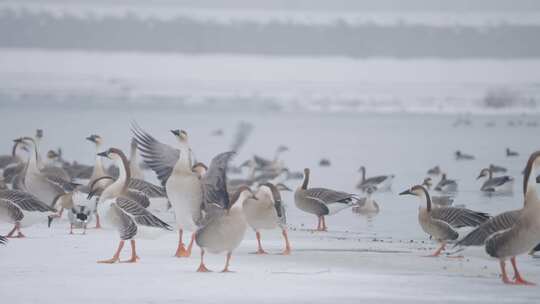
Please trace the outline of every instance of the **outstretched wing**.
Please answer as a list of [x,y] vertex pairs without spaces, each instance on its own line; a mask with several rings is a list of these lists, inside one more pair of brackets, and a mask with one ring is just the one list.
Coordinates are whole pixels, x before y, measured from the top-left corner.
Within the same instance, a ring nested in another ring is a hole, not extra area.
[[132,132],[138,148],[145,163],[156,173],[163,187],[165,185],[172,172],[173,169],[180,156],[180,151],[168,145],[162,143],[140,128],[137,124],[133,123],[132,126]]
[[479,226],[468,234],[461,240],[455,246],[479,246],[484,245],[485,241],[492,235],[497,232],[506,230],[511,228],[517,221],[520,215],[520,210],[512,210],[500,214],[490,219]]
[[172,230],[170,226],[166,223],[154,215],[149,211],[143,207],[138,203],[126,197],[119,197],[116,199],[116,203],[120,208],[131,216],[137,224],[152,227],[158,228],[162,228],[168,230]]
[[143,193],[150,198],[165,197],[166,197],[165,187],[161,187],[140,179],[132,178],[131,177],[128,188],[133,189],[139,191]]
[[0,199],[7,200],[16,205],[23,210],[28,211],[51,212],[55,212],[57,210],[41,201],[36,197],[29,193],[17,190],[5,190],[0,192]]
[[454,228],[469,227],[474,227],[478,226],[489,219],[490,217],[488,214],[480,212],[473,211],[465,208],[444,207],[430,210],[431,217],[435,219],[441,220],[449,224]]
[[113,215],[113,220],[119,231],[121,240],[127,240],[131,239],[136,236],[137,230],[137,226],[134,221],[126,211],[125,211],[114,202],[111,206],[111,211]]
[[208,171],[202,179],[201,182],[202,186],[203,206],[205,209],[217,207],[221,209],[227,209],[230,203],[226,183],[226,171],[228,163],[235,153],[236,152],[225,152],[215,156],[212,160]]
[[325,204],[340,203],[352,204],[358,201],[358,197],[354,194],[323,188],[312,188],[305,190],[305,195],[310,198],[319,200]]

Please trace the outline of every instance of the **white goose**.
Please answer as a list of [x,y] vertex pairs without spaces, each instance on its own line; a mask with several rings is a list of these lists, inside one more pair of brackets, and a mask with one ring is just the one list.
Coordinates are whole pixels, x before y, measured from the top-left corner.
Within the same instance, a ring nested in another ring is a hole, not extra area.
[[262,247],[261,240],[260,230],[267,229],[273,229],[280,228],[285,241],[285,248],[282,253],[284,255],[289,255],[291,252],[291,248],[288,237],[286,222],[286,215],[284,206],[278,188],[271,183],[263,183],[259,188],[255,195],[255,198],[249,198],[243,202],[243,208],[247,222],[251,228],[255,231],[258,244],[257,254],[267,254]]
[[[133,125],[132,131],[133,131],[138,147],[145,162],[151,169],[155,171],[161,182],[165,187],[167,195],[175,213],[177,228],[179,232],[179,240],[177,249],[175,255],[177,257],[189,257],[191,254],[197,223],[201,218],[202,197],[201,182],[197,173],[192,171],[192,153],[188,143],[188,136],[186,131],[180,130],[173,130],[171,131],[178,141],[180,150],[176,149],[160,142],[137,126]],[[185,229],[193,232],[189,244],[186,249],[183,242],[183,233]]]
[[135,238],[155,238],[162,234],[165,230],[171,230],[170,226],[154,215],[127,195],[129,183],[131,177],[128,160],[121,150],[115,148],[111,148],[106,151],[98,154],[101,156],[111,159],[115,161],[120,170],[118,179],[104,190],[99,198],[98,205],[98,212],[104,216],[103,222],[105,226],[110,226],[116,228],[120,234],[120,242],[118,248],[111,259],[99,261],[97,263],[114,263],[119,261],[120,254],[126,240],[130,240],[132,251],[131,258],[125,262],[135,263],[139,258],[136,253],[135,242]]

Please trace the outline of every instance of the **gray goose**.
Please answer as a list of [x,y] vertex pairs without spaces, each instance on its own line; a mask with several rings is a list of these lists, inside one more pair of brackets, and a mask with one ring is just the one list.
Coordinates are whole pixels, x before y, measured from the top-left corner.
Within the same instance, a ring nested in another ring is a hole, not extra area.
[[100,156],[114,160],[120,169],[119,178],[112,184],[105,189],[99,198],[98,205],[99,213],[106,216],[104,218],[105,225],[109,225],[117,229],[120,235],[120,240],[118,248],[111,259],[98,261],[98,263],[114,263],[119,261],[120,254],[126,240],[130,240],[131,246],[131,258],[125,262],[134,263],[139,259],[136,252],[135,241],[136,238],[154,238],[164,231],[171,231],[171,227],[131,198],[128,194],[128,188],[131,177],[128,160],[124,153],[120,150],[115,148],[110,148],[106,151],[99,153]]
[[456,192],[458,188],[458,183],[454,180],[448,179],[446,173],[442,173],[441,179],[434,189],[437,191],[448,193]]
[[215,156],[212,160],[208,171],[201,181],[202,185],[204,216],[199,223],[199,228],[195,234],[195,240],[197,244],[201,249],[201,260],[197,272],[208,272],[209,270],[204,263],[204,256],[206,251],[216,254],[226,251],[226,261],[225,266],[222,272],[229,272],[229,266],[232,253],[240,244],[243,239],[247,225],[242,207],[245,200],[249,198],[254,198],[253,194],[247,186],[240,187],[230,198],[227,190],[226,173],[227,169],[227,165],[234,152],[226,152]]
[[419,197],[422,202],[427,205],[419,209],[418,219],[420,225],[425,232],[440,243],[440,247],[430,256],[439,256],[446,246],[447,242],[458,240],[459,234],[456,228],[467,227],[474,227],[478,226],[489,219],[489,214],[478,212],[463,208],[446,207],[442,208],[432,208],[431,198],[426,188],[420,185],[416,185],[400,193],[400,195],[411,195]]
[[264,230],[280,228],[285,241],[285,248],[282,253],[284,255],[289,255],[291,251],[290,243],[288,237],[286,222],[286,215],[284,206],[277,186],[271,183],[265,183],[260,185],[255,195],[255,198],[248,198],[243,203],[243,208],[246,220],[250,227],[255,231],[258,245],[256,254],[267,254],[262,247],[261,240],[260,230]]
[[[523,185],[524,199],[524,206],[513,225],[509,228],[495,232],[486,239],[485,244],[485,249],[489,256],[499,259],[502,276],[502,281],[506,284],[535,285],[523,279],[517,268],[516,256],[525,253],[529,251],[540,243],[540,200],[537,195],[535,174],[538,167],[540,167],[540,151],[536,151],[530,155],[526,165]],[[514,270],[514,282],[508,278],[505,267],[505,263],[509,258]]]
[[493,172],[489,168],[485,168],[480,171],[477,180],[482,178],[487,177],[487,178],[480,188],[481,191],[489,193],[500,192],[513,192],[513,187],[514,179],[511,177],[506,175],[504,176],[493,177]]
[[16,237],[24,237],[21,231],[21,227],[28,227],[40,221],[44,221],[48,216],[52,216],[57,210],[41,201],[36,197],[28,193],[16,190],[2,190],[0,193],[0,219],[5,221],[14,225],[13,229],[7,234],[8,238],[13,237],[15,232],[17,232]]
[[334,214],[342,210],[352,206],[360,200],[357,195],[339,191],[323,188],[308,188],[310,173],[310,171],[307,167],[304,171],[304,179],[302,184],[295,192],[295,205],[302,211],[316,215],[318,218],[318,222],[317,231],[327,231],[327,227],[325,221],[325,216]]
[[357,184],[357,188],[365,192],[369,187],[375,187],[376,190],[381,191],[386,191],[390,189],[395,175],[383,175],[366,178],[366,168],[362,165],[359,170],[361,174],[361,181]]

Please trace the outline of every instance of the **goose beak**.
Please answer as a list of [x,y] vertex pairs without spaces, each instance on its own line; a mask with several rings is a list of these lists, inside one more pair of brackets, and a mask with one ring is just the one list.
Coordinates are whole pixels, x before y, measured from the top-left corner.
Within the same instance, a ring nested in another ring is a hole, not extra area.
[[180,134],[180,130],[178,129],[174,130],[171,130],[171,133],[176,136],[179,136]]
[[85,138],[85,139],[91,142],[96,143],[96,141],[94,137],[90,136],[88,137]]
[[108,158],[108,154],[107,151],[103,151],[105,152],[98,153],[97,155],[103,157]]
[[409,190],[411,189],[408,189],[398,194],[401,196],[402,195],[415,195]]
[[49,215],[48,218],[48,228],[50,228],[54,218],[53,216]]

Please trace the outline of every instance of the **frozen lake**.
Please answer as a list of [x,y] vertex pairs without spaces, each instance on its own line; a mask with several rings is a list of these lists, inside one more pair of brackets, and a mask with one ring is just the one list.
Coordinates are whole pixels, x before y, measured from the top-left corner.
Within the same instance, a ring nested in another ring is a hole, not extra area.
[[[369,174],[396,174],[392,192],[374,195],[383,211],[370,222],[346,210],[328,218],[329,233],[312,233],[304,230],[316,226],[316,218],[300,213],[294,206],[292,194],[284,194],[291,231],[293,255],[289,257],[274,255],[263,257],[251,254],[255,249],[255,240],[251,231],[233,258],[232,266],[238,273],[227,275],[194,273],[198,262],[198,249],[193,258],[182,260],[171,258],[177,237],[173,233],[155,241],[141,241],[139,247],[141,262],[136,265],[96,265],[95,260],[109,257],[115,245],[116,235],[107,231],[90,230],[86,236],[68,236],[67,222],[57,222],[50,231],[44,224],[26,230],[27,239],[11,241],[8,246],[0,249],[0,269],[10,276],[0,283],[0,294],[11,303],[125,302],[144,303],[192,302],[213,303],[233,300],[241,303],[287,301],[318,303],[327,301],[378,303],[424,303],[436,301],[446,303],[534,303],[539,301],[538,288],[504,287],[498,277],[498,265],[479,249],[467,250],[465,259],[433,258],[420,257],[435,247],[417,224],[417,202],[413,199],[396,196],[398,192],[422,180],[427,169],[438,164],[459,182],[460,191],[455,202],[473,209],[494,213],[521,207],[521,172],[529,153],[538,149],[538,128],[526,125],[540,120],[538,116],[471,116],[472,126],[453,127],[457,115],[378,114],[330,114],[263,112],[232,112],[153,110],[126,107],[79,110],[48,108],[22,109],[9,107],[2,110],[0,150],[9,153],[12,138],[32,134],[36,128],[44,128],[44,150],[61,146],[66,159],[92,163],[94,148],[83,138],[92,133],[102,134],[107,145],[127,149],[129,142],[129,122],[134,120],[162,141],[173,144],[173,139],[168,130],[181,127],[189,132],[192,146],[198,158],[207,163],[213,155],[228,149],[236,124],[241,120],[253,123],[256,128],[235,162],[240,162],[255,153],[270,158],[277,144],[285,144],[291,148],[282,158],[292,170],[312,168],[312,185],[352,191],[359,178],[358,167],[365,165]],[[491,163],[506,166],[516,179],[515,192],[510,196],[487,197],[478,191],[480,185],[475,179],[480,168]],[[523,256],[519,258],[524,276],[533,281],[540,282],[540,260]],[[264,232],[263,241],[267,250],[278,253],[282,245],[277,232]],[[478,160],[456,163],[452,152],[457,149],[474,154]],[[217,271],[222,266],[224,256],[209,256],[209,267]],[[510,159],[503,156],[506,146],[519,151],[521,156]],[[330,167],[320,168],[317,164],[323,156],[333,161]],[[224,137],[211,137],[210,132],[223,127]],[[289,186],[296,189],[300,181],[290,181]],[[7,231],[9,227],[1,223],[0,231]],[[146,172],[148,179],[155,180],[151,172]],[[509,127],[510,121],[522,125]],[[495,121],[495,128],[485,125]]]

